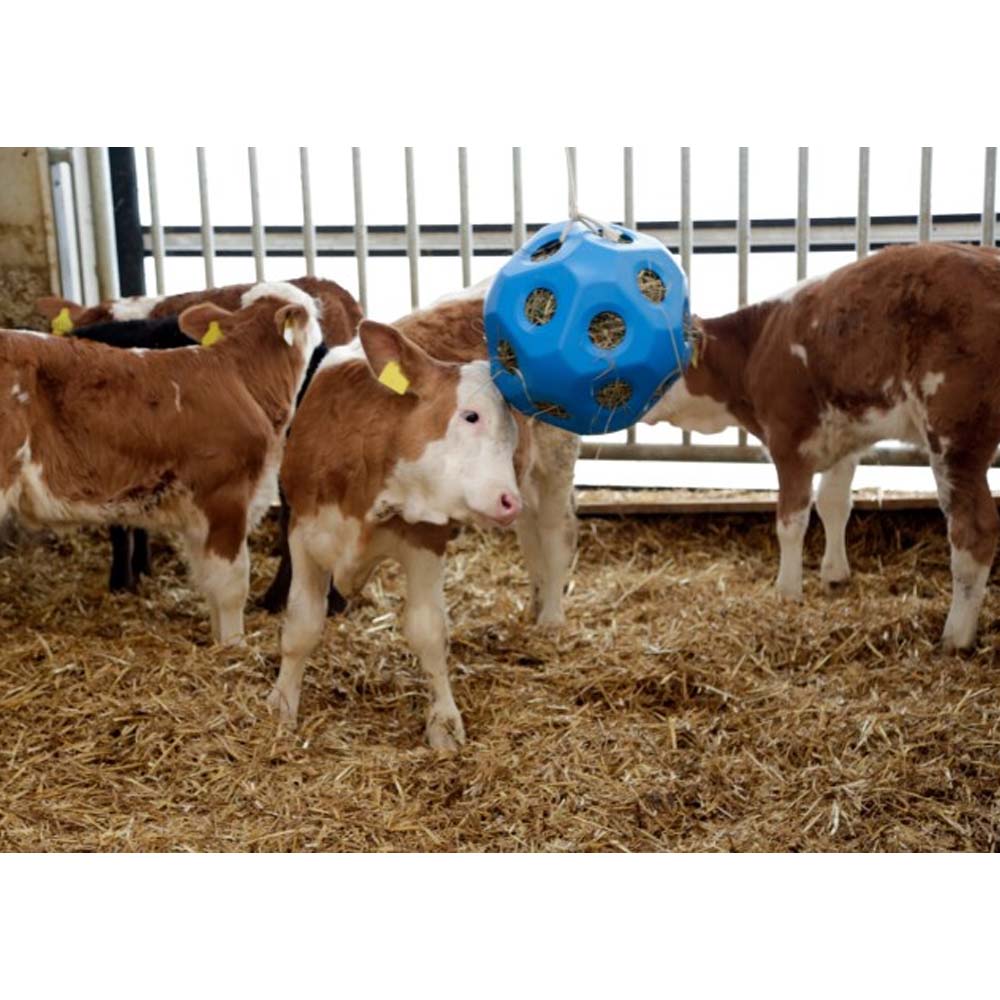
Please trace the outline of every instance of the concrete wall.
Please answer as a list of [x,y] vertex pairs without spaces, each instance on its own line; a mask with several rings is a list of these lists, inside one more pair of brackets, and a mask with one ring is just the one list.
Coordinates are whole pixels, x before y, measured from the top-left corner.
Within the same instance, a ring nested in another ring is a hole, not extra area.
[[53,223],[47,154],[45,148],[25,147],[0,147],[0,328],[46,328],[45,322],[34,311],[34,301],[39,296],[59,293],[58,261]]

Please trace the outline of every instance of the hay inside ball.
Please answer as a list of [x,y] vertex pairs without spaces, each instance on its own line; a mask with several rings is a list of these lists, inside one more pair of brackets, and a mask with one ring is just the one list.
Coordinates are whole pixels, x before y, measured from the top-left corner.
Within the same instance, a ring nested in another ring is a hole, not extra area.
[[611,227],[619,238],[616,242],[580,222],[548,225],[516,252],[494,280],[484,306],[484,319],[494,379],[508,402],[526,414],[579,434],[599,434],[620,430],[636,422],[681,374],[691,359],[689,302],[686,277],[674,258],[658,240],[623,227]]

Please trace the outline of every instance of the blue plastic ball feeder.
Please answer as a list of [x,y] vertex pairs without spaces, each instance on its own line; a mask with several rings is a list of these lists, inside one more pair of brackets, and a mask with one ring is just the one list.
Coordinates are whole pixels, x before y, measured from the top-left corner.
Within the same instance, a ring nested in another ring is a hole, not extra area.
[[622,227],[608,227],[620,236],[618,243],[579,221],[546,226],[516,252],[495,278],[485,302],[484,319],[494,381],[509,403],[524,413],[578,434],[603,434],[633,425],[683,372],[691,358],[689,301],[686,277],[667,249],[656,239]]

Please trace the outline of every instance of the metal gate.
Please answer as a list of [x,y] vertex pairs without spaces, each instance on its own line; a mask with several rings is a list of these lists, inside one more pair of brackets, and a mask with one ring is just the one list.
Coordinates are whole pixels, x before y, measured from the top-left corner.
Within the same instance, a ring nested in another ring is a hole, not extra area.
[[[419,262],[424,257],[460,257],[463,284],[470,284],[473,257],[506,257],[546,223],[525,221],[523,151],[515,146],[510,153],[511,221],[474,224],[470,216],[468,153],[466,147],[457,148],[459,220],[457,224],[418,223],[413,147],[401,150],[405,173],[406,220],[393,225],[366,225],[362,149],[350,150],[354,218],[329,224],[315,220],[309,148],[299,148],[302,225],[263,225],[257,148],[247,148],[250,223],[246,225],[213,225],[207,150],[195,149],[201,225],[166,225],[161,216],[155,149],[135,152],[144,163],[150,223],[142,228],[142,254],[152,261],[157,295],[165,292],[165,261],[172,257],[197,257],[203,260],[205,287],[215,284],[215,262],[222,257],[253,257],[257,281],[264,279],[268,259],[304,257],[307,273],[315,274],[319,257],[353,258],[356,264],[357,297],[367,312],[369,260],[384,257],[407,258],[411,306],[421,305]],[[691,273],[692,254],[736,254],[738,306],[747,305],[749,265],[752,254],[795,253],[797,279],[805,278],[809,252],[853,251],[859,258],[886,245],[932,240],[997,245],[996,147],[986,147],[983,156],[982,212],[970,214],[932,214],[931,196],[933,148],[921,148],[919,202],[913,215],[872,216],[869,211],[871,156],[868,146],[857,151],[857,198],[855,215],[843,217],[811,217],[809,210],[810,179],[809,148],[797,149],[797,212],[794,218],[749,218],[750,151],[739,147],[736,163],[738,210],[736,219],[693,219],[691,209],[691,149],[680,147],[680,216],[673,221],[636,220],[634,148],[622,149],[621,223],[659,238]],[[64,295],[89,303],[118,293],[115,234],[107,148],[49,149]],[[685,432],[673,443],[638,442],[635,429],[585,441],[581,457],[588,459],[729,462],[766,462],[768,457],[758,443],[741,431],[735,444],[706,442]],[[924,457],[910,448],[884,444],[870,452],[865,461],[896,465],[925,464]],[[570,150],[568,159],[575,164],[576,150]]]

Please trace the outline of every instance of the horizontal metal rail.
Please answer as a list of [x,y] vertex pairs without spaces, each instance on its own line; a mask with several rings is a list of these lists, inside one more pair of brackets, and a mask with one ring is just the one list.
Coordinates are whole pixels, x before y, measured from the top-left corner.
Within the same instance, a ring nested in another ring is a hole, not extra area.
[[[624,461],[636,460],[649,461],[685,461],[735,463],[771,463],[771,458],[762,446],[748,444],[744,445],[686,444],[621,443],[616,442],[585,441],[581,446],[580,459]],[[916,448],[907,446],[893,447],[878,446],[867,451],[861,459],[862,464],[892,466],[927,466],[928,459],[925,453]]]
[[[812,218],[807,221],[810,252],[855,251],[859,224],[855,217]],[[691,224],[691,249],[694,254],[738,253],[740,225],[734,220],[700,220]],[[749,253],[796,252],[796,230],[802,220],[791,218],[750,220],[751,239]],[[914,243],[919,237],[919,216],[874,216],[867,221],[868,244],[873,250],[888,245]],[[931,240],[980,243],[984,230],[982,214],[939,214],[931,217]],[[461,225],[419,225],[419,252],[422,257],[461,257]],[[409,251],[406,225],[374,225],[366,227],[368,257],[406,257]],[[509,224],[476,224],[471,227],[474,256],[509,256],[515,232]],[[252,226],[213,226],[214,257],[252,257],[254,253]],[[358,253],[354,226],[316,226],[316,256],[353,257]],[[164,251],[168,257],[201,257],[203,228],[194,225],[164,227]],[[302,257],[305,235],[301,226],[265,226],[267,257]],[[637,222],[638,230],[660,239],[672,252],[680,252],[682,231],[679,221]],[[144,227],[144,243],[147,256],[153,255],[153,242],[148,227]],[[541,229],[543,224],[526,225],[528,237]]]

